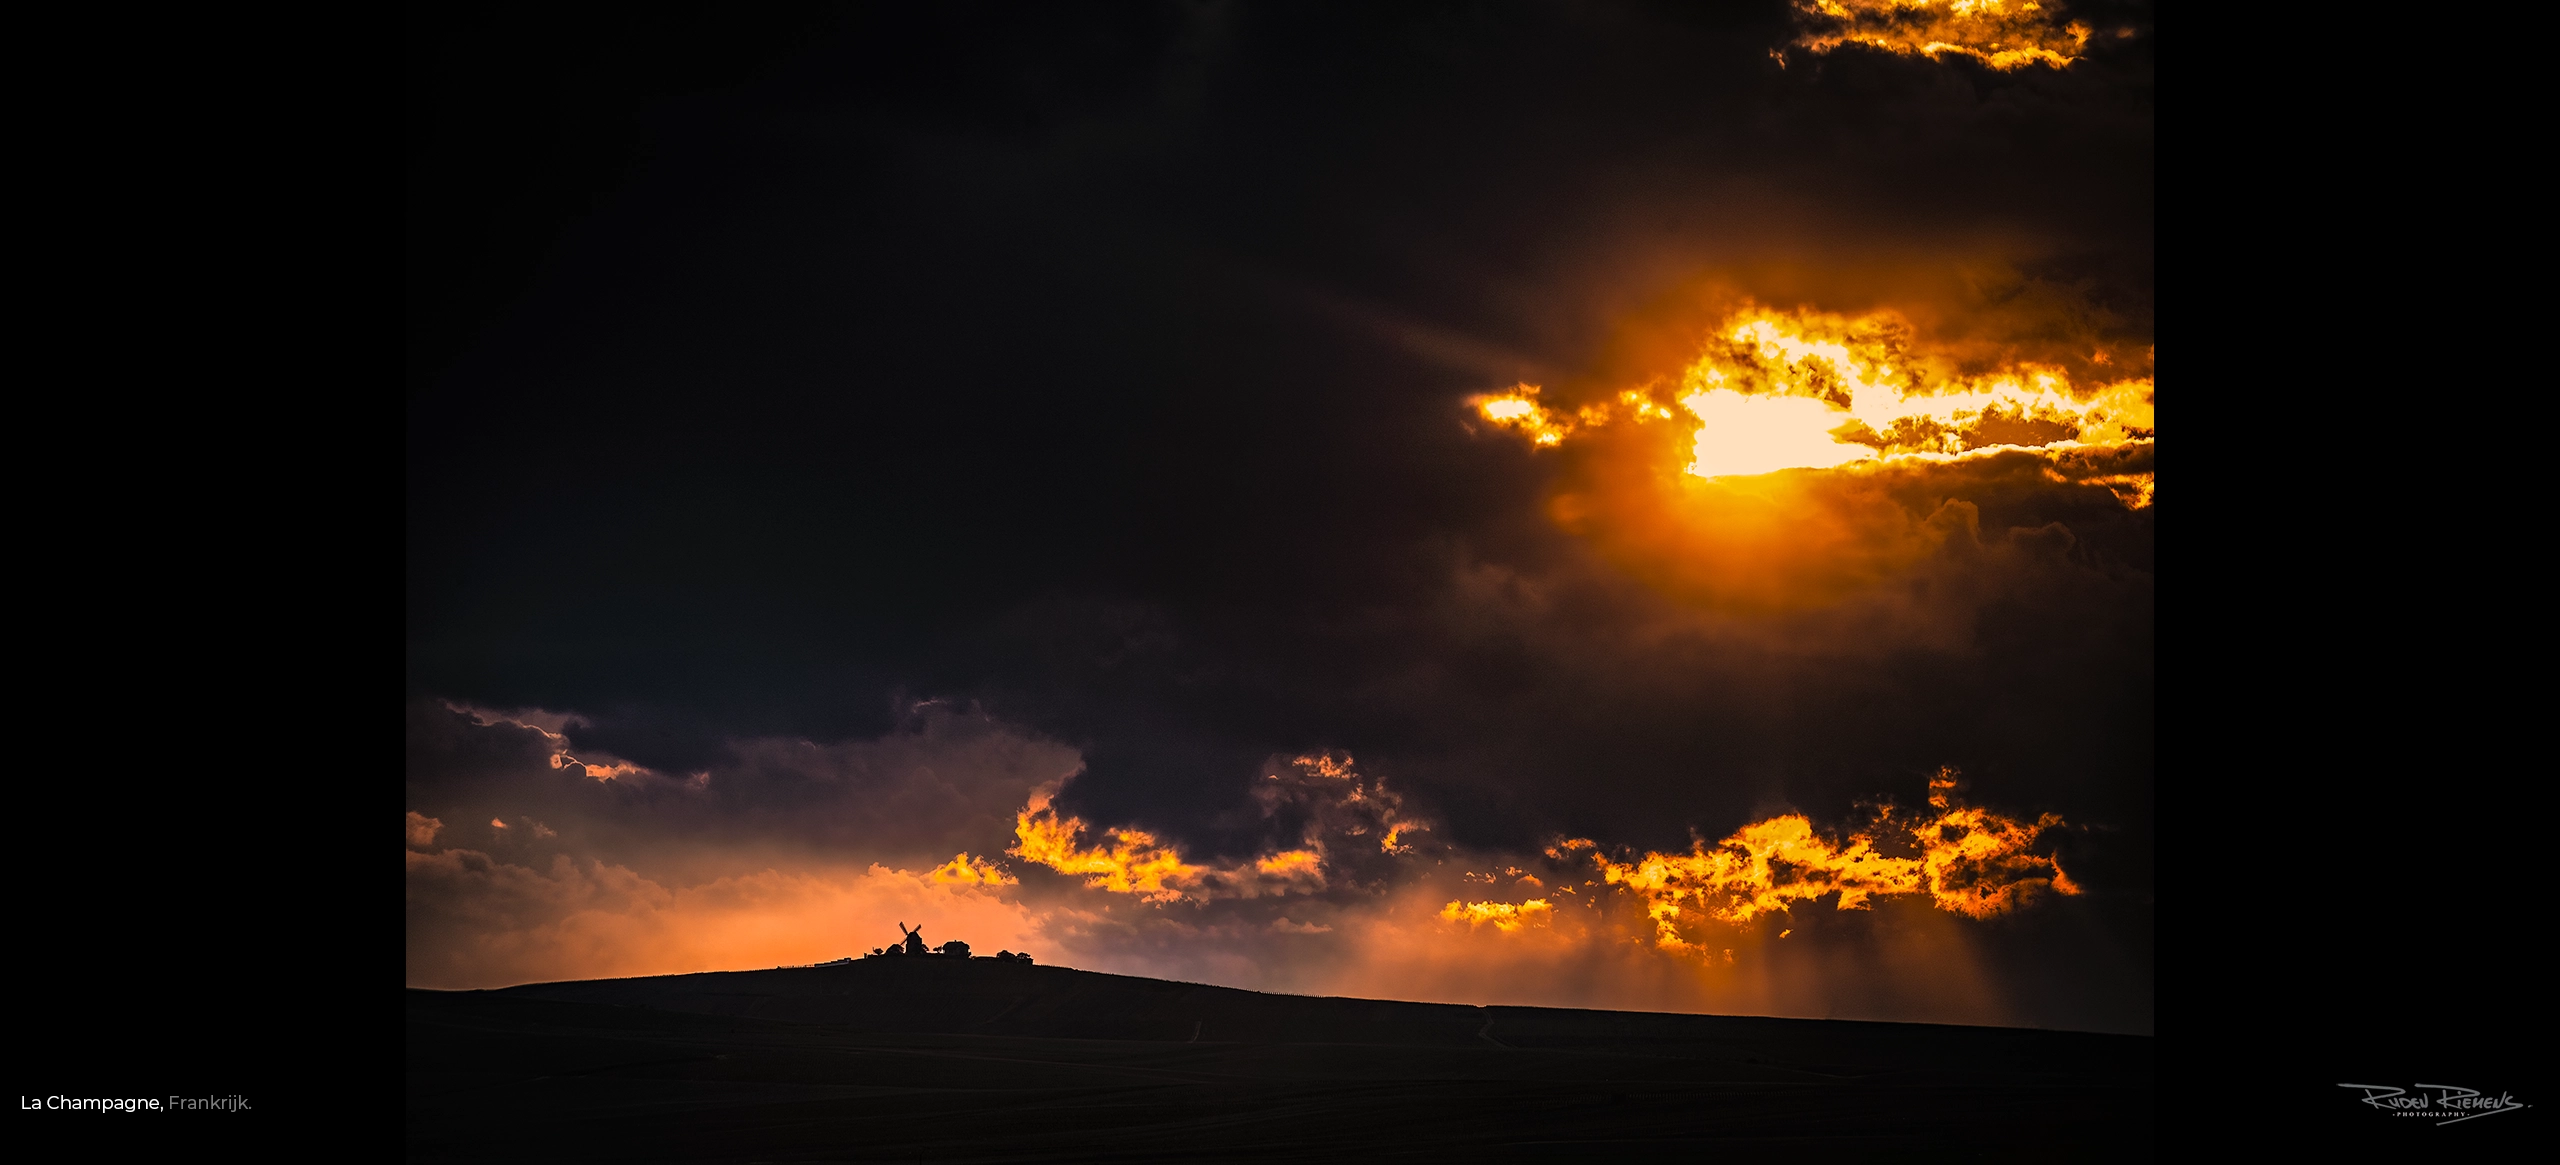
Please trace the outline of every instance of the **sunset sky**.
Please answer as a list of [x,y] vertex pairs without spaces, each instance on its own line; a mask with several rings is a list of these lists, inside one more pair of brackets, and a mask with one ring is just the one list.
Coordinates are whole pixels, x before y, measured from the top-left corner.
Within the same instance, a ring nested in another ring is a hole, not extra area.
[[409,28],[406,686],[406,982],[433,988],[808,963],[895,943],[899,924],[1056,964],[1268,990],[1430,1000],[2034,1025],[2149,1034],[2154,1029],[2153,22],[2144,4],[1769,3],[1729,5],[945,5],[694,18],[441,13]]

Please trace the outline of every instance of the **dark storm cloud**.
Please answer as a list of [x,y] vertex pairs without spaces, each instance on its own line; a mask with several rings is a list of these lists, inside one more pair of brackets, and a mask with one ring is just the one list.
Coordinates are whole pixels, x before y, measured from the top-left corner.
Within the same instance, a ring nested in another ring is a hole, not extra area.
[[[2093,895],[2149,893],[2151,513],[1994,457],[1882,487],[1886,501],[1951,532],[1908,572],[1830,608],[1756,619],[1699,609],[1634,577],[1548,518],[1556,463],[1472,422],[1465,398],[1521,380],[1608,387],[1685,357],[1677,342],[1702,279],[1769,301],[1852,311],[1892,303],[1985,357],[2148,360],[2152,296],[2149,36],[2104,40],[2082,64],[2008,72],[1849,48],[1778,67],[1787,5],[1744,6],[937,6],[924,16],[820,10],[768,22],[442,20],[413,36],[408,626],[413,812],[477,822],[500,771],[549,829],[629,830],[631,854],[683,833],[936,862],[977,841],[882,810],[898,740],[963,731],[964,718],[900,721],[919,699],[984,710],[1016,755],[919,814],[982,823],[1041,759],[1084,764],[1060,803],[1097,825],[1140,825],[1204,860],[1251,857],[1272,839],[1251,792],[1274,758],[1347,749],[1459,846],[1521,850],[1566,834],[1669,847],[1782,807],[1830,817],[1957,764],[1986,803],[2107,826],[2088,862]],[[567,746],[681,777],[712,770],[714,799],[561,775],[537,741],[451,777],[437,750],[499,747],[458,727],[441,702],[563,713]]]
[[913,709],[880,738],[823,744],[801,739],[756,738],[724,741],[718,762],[693,772],[653,770],[571,744],[558,716],[465,709],[418,699],[408,707],[407,809],[445,823],[432,839],[437,844],[548,857],[563,852],[613,861],[653,873],[685,868],[699,856],[725,862],[750,852],[765,860],[860,859],[929,868],[968,848],[990,853],[1009,836],[1013,817],[1030,791],[1076,771],[1074,751],[971,714],[933,705]]
[[[1059,672],[1053,682],[1081,690],[1084,723],[1104,723],[1112,707],[1139,706],[1168,723],[1162,735],[1130,723],[1131,738],[1228,741],[1239,752],[1338,746],[1431,805],[1457,841],[1522,847],[1562,832],[1670,847],[1693,828],[1716,834],[1777,805],[1835,814],[1863,796],[1916,797],[1927,771],[1956,763],[2009,805],[2140,827],[2149,819],[2150,577],[2107,547],[2148,548],[2148,516],[2129,516],[2103,489],[2061,505],[2031,467],[1979,466],[1929,482],[1978,497],[1945,510],[1953,531],[1941,551],[1885,587],[1833,607],[1761,620],[1688,610],[1568,545],[1545,557],[1444,544],[1434,587],[1399,604],[1286,622],[1255,613],[1191,619],[1191,638],[1154,660]],[[1097,747],[1077,801],[1098,817],[1180,829],[1180,801],[1157,791],[1180,780],[1187,761],[1201,816],[1243,793],[1251,759],[1216,760],[1205,742],[1188,753],[1125,758]]]

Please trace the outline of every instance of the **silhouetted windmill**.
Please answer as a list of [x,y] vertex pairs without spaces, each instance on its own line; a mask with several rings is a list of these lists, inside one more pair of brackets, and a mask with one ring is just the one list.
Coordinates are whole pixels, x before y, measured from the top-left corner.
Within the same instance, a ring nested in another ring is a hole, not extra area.
[[921,935],[921,924],[911,929],[901,922],[897,923],[905,936],[903,943],[907,955],[922,955],[929,952]]

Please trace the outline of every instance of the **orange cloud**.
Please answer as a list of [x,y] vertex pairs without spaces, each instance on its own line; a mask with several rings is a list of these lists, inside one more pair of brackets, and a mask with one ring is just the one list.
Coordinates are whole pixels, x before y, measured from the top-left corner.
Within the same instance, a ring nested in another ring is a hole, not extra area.
[[[1881,811],[1861,827],[1833,833],[1794,813],[1756,821],[1683,853],[1607,851],[1588,838],[1559,841],[1544,853],[1459,853],[1435,842],[1424,860],[1398,839],[1424,827],[1397,794],[1337,753],[1276,758],[1255,789],[1272,833],[1256,853],[1209,861],[1135,826],[1099,831],[1055,804],[1062,782],[1037,789],[1012,816],[1014,857],[1072,877],[1031,880],[976,847],[913,859],[913,866],[817,864],[783,874],[800,856],[727,846],[599,858],[566,840],[536,859],[533,839],[551,832],[540,817],[499,818],[489,847],[431,852],[445,821],[412,811],[408,824],[408,981],[438,987],[812,963],[865,951],[894,937],[871,929],[921,918],[935,938],[1040,952],[1045,961],[1270,989],[1440,1000],[1996,1022],[2006,1015],[1974,959],[1970,922],[2078,890],[2042,842],[2059,818],[2014,819],[1959,803],[1944,772],[1922,812]],[[588,796],[622,798],[647,790],[568,779],[544,767],[537,741],[518,771]],[[670,783],[661,796],[703,795]]]
[[[1953,769],[1933,776],[1927,810],[1907,813],[1884,807],[1866,828],[1828,836],[1799,814],[1748,823],[1721,842],[1614,861],[1587,838],[1562,840],[1545,851],[1547,891],[1523,901],[1449,899],[1445,882],[1425,878],[1335,915],[1338,961],[1303,973],[1288,989],[1450,1001],[2000,1023],[2014,1018],[1982,965],[1972,920],[2029,907],[2038,895],[2079,893],[2056,861],[2029,848],[2060,819],[2015,820],[1958,801]],[[1442,875],[1461,887],[1524,879],[1529,870],[1496,865],[1496,872]],[[1796,908],[1833,896],[1835,909],[1805,916]]]
[[1490,924],[1502,932],[1515,932],[1532,923],[1547,921],[1552,914],[1552,906],[1544,899],[1533,899],[1520,903],[1450,901],[1442,909],[1439,916],[1445,921],[1466,923],[1471,927]]
[[1053,805],[1055,788],[1036,791],[1017,817],[1016,842],[1007,852],[1060,872],[1085,877],[1087,887],[1140,896],[1154,902],[1178,901],[1202,885],[1206,870],[1182,860],[1174,850],[1160,845],[1148,832],[1126,828],[1110,832],[1110,845],[1087,846],[1082,839],[1088,826],[1080,818],[1058,814]]
[[2068,66],[2084,52],[2093,32],[2087,24],[2066,19],[2057,0],[1794,0],[1800,33],[1794,45],[1822,54],[1846,44],[1860,44],[1904,55],[1969,57],[1995,69],[2012,70],[2039,64],[2058,68]]
[[964,852],[956,855],[948,862],[930,872],[928,879],[937,884],[961,886],[989,886],[1017,884],[1018,880],[998,864]]
[[1126,827],[1102,831],[1107,842],[1086,842],[1091,827],[1080,818],[1058,812],[1053,802],[1063,782],[1036,790],[1016,817],[1016,840],[1009,853],[1058,871],[1083,877],[1087,886],[1157,903],[1243,899],[1323,891],[1333,884],[1352,848],[1340,844],[1348,839],[1376,837],[1379,860],[1413,852],[1403,835],[1430,827],[1406,814],[1401,797],[1355,770],[1350,757],[1327,753],[1300,757],[1266,775],[1255,794],[1266,816],[1277,816],[1284,808],[1302,812],[1308,822],[1297,845],[1221,867],[1194,863],[1147,831]]
[[2154,389],[2150,377],[2081,380],[2059,365],[2013,360],[1985,364],[1972,351],[1932,345],[1897,313],[1778,312],[1745,301],[1713,328],[1684,368],[1571,410],[1541,403],[1534,385],[1473,401],[1478,416],[1562,457],[1548,512],[1557,525],[1586,539],[1624,570],[1683,600],[1728,610],[1771,612],[1829,605],[1874,586],[1976,536],[1977,508],[1960,495],[1976,478],[2003,476],[2008,462],[2032,462],[2048,485],[2083,489],[2126,508],[2148,507],[2153,499]]
[[1684,951],[1698,946],[1698,925],[1742,923],[1831,895],[1840,911],[1864,909],[1877,896],[1924,895],[1939,908],[1978,919],[2008,912],[2047,892],[2069,895],[2081,893],[2054,858],[2030,851],[2040,835],[2065,823],[2051,813],[2029,823],[1953,802],[1956,771],[1944,768],[1930,782],[1929,813],[1908,815],[1885,812],[1874,825],[1836,840],[1820,835],[1804,815],[1788,814],[1749,824],[1713,846],[1699,841],[1688,854],[1649,853],[1628,863],[1596,857],[1606,883],[1626,887],[1644,899],[1660,948]]
[[1788,469],[1828,469],[1875,459],[1941,460],[1994,448],[2070,450],[2148,442],[2154,429],[2154,386],[2147,376],[2079,383],[2059,365],[2020,361],[1969,371],[1954,356],[1919,343],[1907,321],[1889,310],[1851,316],[1805,309],[1780,313],[1747,302],[1707,336],[1701,353],[1674,378],[1654,381],[1568,413],[1539,404],[1540,387],[1528,385],[1470,401],[1486,421],[1523,433],[1539,446],[1556,446],[1580,432],[1611,425],[1673,422],[1690,435],[1686,474],[1707,479],[1765,474]]
[[553,754],[550,764],[555,768],[564,768],[571,765],[577,766],[589,777],[600,780],[608,780],[646,775],[651,771],[640,766],[626,762],[598,760],[584,760],[564,753]]

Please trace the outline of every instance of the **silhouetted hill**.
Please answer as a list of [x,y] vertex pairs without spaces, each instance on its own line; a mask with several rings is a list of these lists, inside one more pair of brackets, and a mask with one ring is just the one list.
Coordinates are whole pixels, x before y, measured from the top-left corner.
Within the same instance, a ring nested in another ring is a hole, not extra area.
[[411,1160],[830,1160],[1079,1161],[1557,1159],[1597,1152],[1800,1147],[1903,1159],[2147,1159],[2150,1150],[2152,1039],[2139,1037],[1992,1028],[1434,1004],[1271,994],[1000,961],[895,958],[824,967],[531,985],[492,992],[408,992],[408,1147]]

